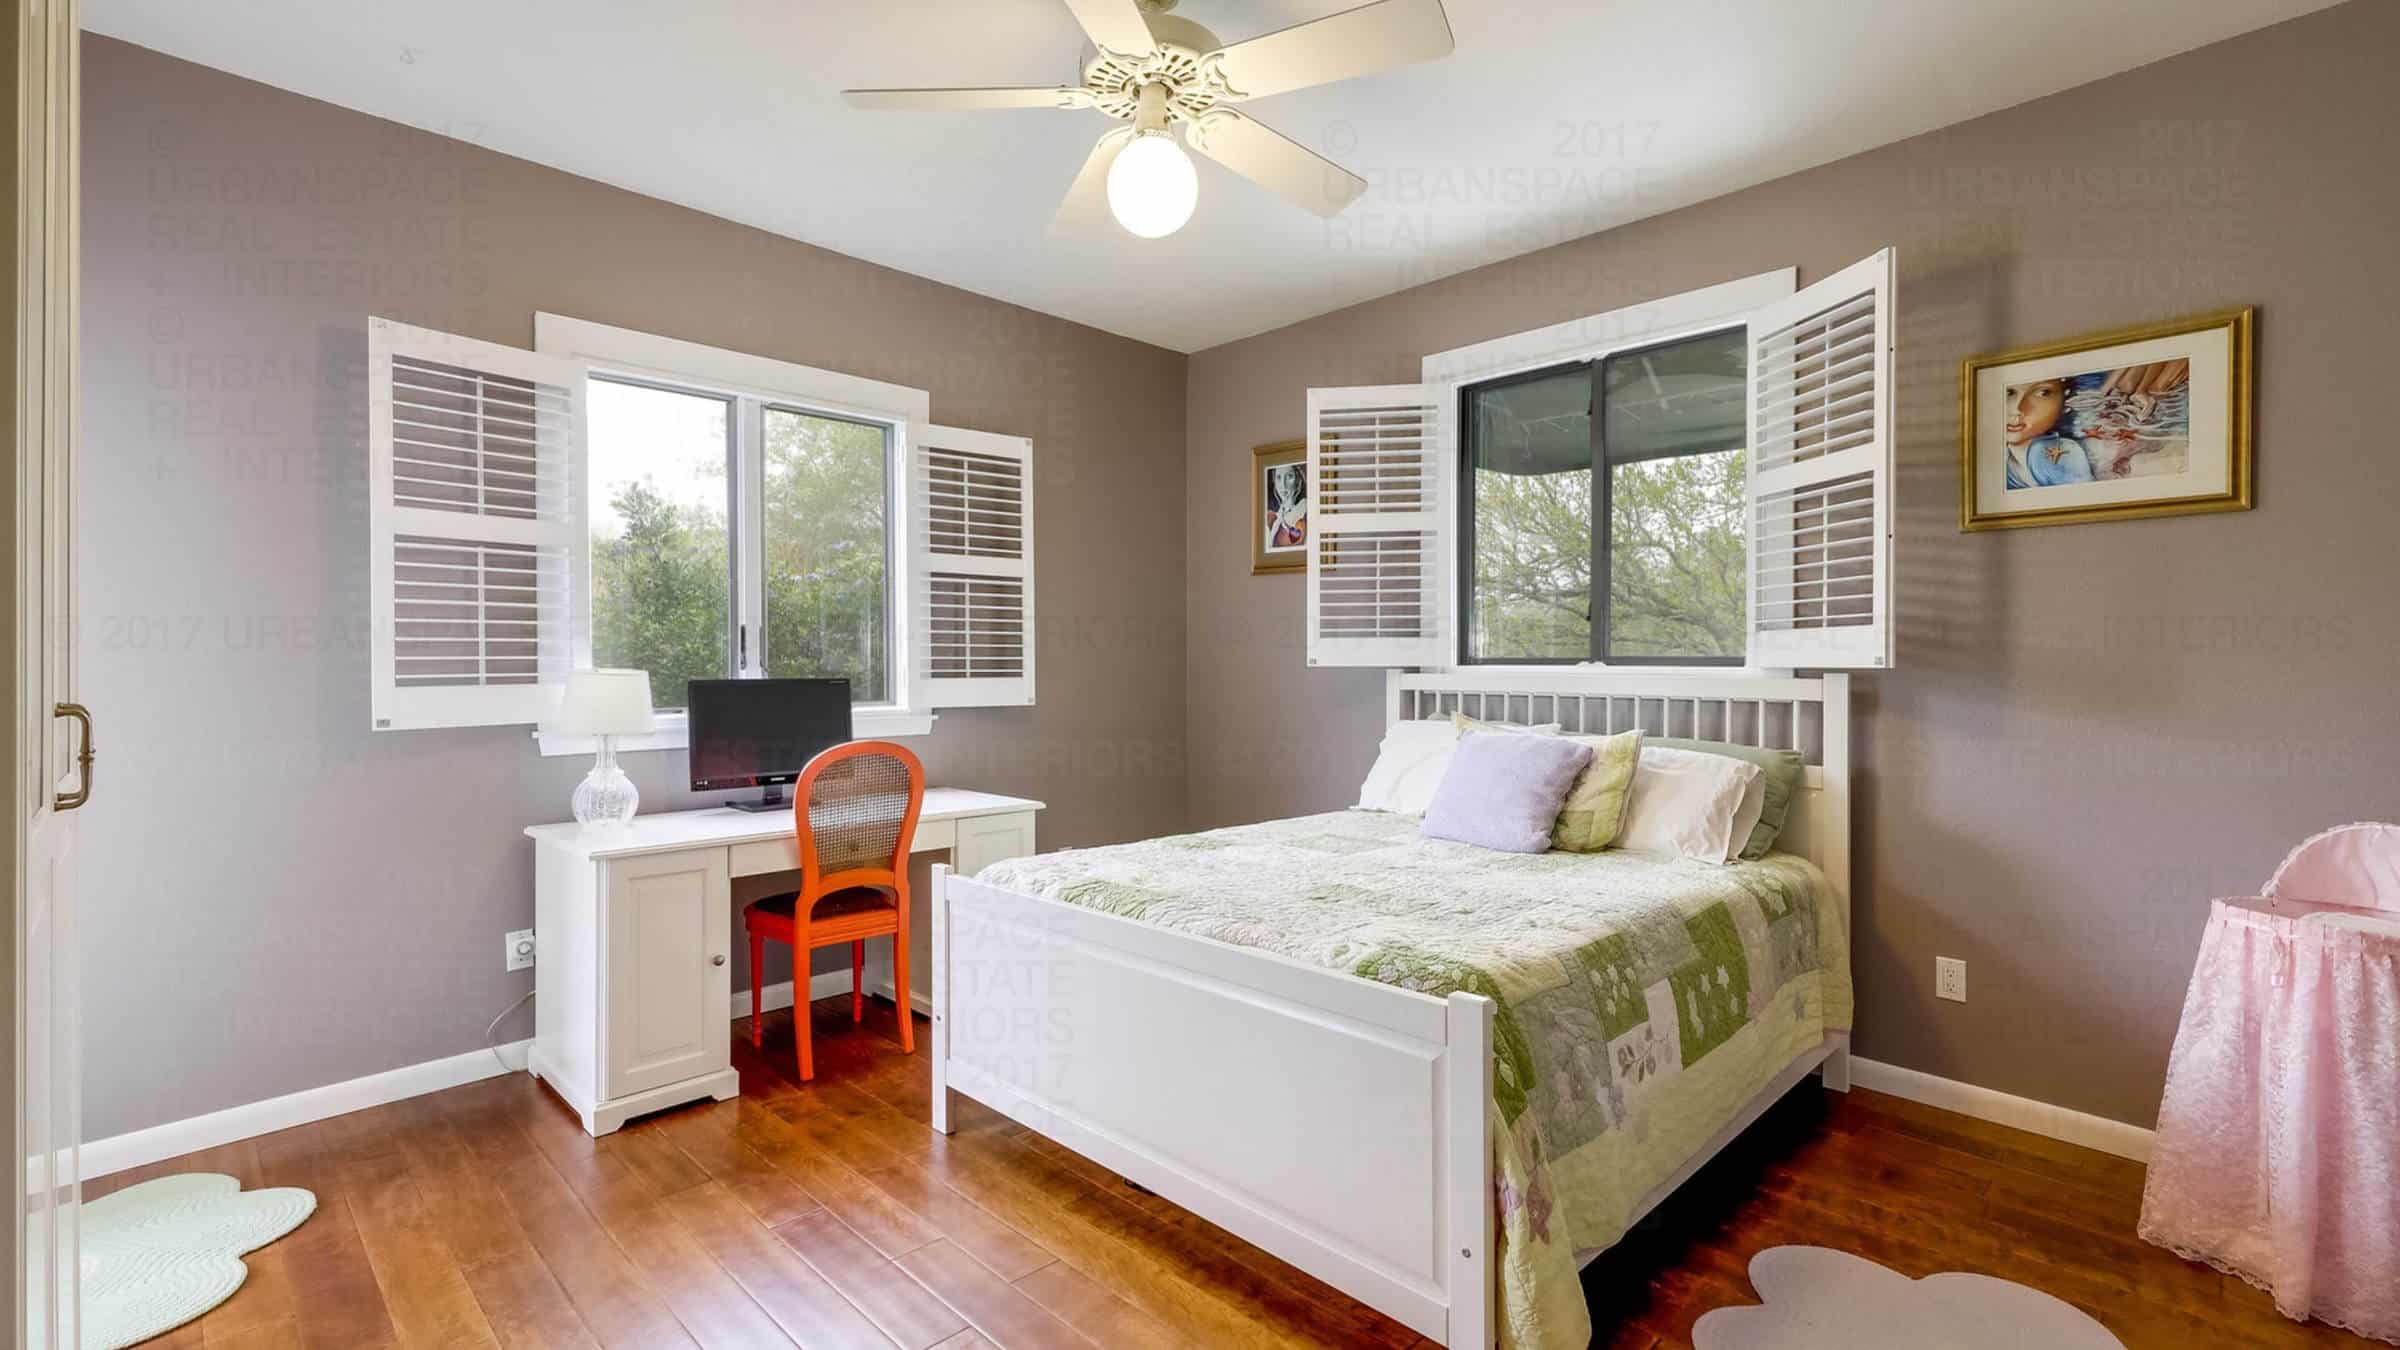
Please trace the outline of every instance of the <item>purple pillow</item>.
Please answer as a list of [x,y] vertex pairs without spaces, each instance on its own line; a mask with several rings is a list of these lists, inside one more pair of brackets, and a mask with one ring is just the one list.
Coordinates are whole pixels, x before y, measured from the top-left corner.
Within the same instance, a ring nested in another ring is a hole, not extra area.
[[1554,825],[1570,788],[1595,755],[1593,746],[1558,736],[1472,732],[1461,740],[1422,821],[1421,834],[1506,852],[1539,853],[1550,848]]

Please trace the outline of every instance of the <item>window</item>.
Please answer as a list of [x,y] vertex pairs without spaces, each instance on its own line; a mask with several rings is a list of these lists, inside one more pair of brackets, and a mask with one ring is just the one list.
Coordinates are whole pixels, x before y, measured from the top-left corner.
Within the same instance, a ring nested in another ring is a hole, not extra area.
[[1306,403],[1310,523],[1304,622],[1311,666],[1442,669],[1469,663],[1742,666],[1762,670],[1886,668],[1893,660],[1891,511],[1895,256],[1888,248],[1799,288],[1795,268],[1759,274],[1425,356],[1417,384],[1309,388]]
[[763,408],[763,529],[765,612],[763,670],[770,676],[848,677],[856,703],[875,704],[893,701],[889,666],[891,599],[891,427],[780,407]]
[[657,709],[681,710],[691,679],[725,676],[732,667],[733,585],[731,541],[734,401],[723,396],[595,377],[587,384],[588,509],[593,665],[646,669]]
[[[650,672],[658,730],[623,749],[682,748],[690,682],[720,676],[846,677],[859,736],[923,735],[935,709],[1032,705],[1036,684],[1032,444],[1021,437],[932,425],[925,391],[549,314],[535,315],[535,352],[369,319],[367,376],[372,726],[379,730],[539,723],[568,671],[598,663]],[[546,737],[544,753],[589,753],[574,737]]]
[[647,669],[657,710],[680,712],[691,679],[753,675],[849,678],[856,706],[892,706],[892,485],[896,425],[798,407],[741,392],[594,372],[588,394],[588,493],[592,663]]
[[1498,379],[1461,389],[1464,660],[1474,663],[1740,664],[1744,657],[1746,374],[1746,330],[1734,328]]
[[[539,349],[584,363],[588,378],[588,660],[649,668],[660,722],[652,749],[684,744],[682,706],[690,680],[712,676],[837,677],[849,679],[860,736],[925,734],[935,709],[1033,702],[1031,500],[998,512],[986,501],[1008,484],[1029,485],[1031,445],[1021,438],[933,426],[924,391],[544,313],[535,320]],[[945,643],[945,576],[963,566],[983,583],[1021,589],[1022,608],[975,610],[977,651],[1024,650],[1016,669],[997,671],[988,659],[961,669]],[[1010,478],[979,477],[975,492],[978,559],[952,560],[941,524],[962,490],[931,466],[960,447],[999,457]]]

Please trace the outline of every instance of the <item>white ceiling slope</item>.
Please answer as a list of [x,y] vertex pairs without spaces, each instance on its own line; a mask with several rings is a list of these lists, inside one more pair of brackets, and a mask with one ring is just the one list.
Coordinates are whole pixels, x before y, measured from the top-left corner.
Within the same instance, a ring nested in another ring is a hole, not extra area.
[[[837,97],[842,87],[1074,83],[1083,37],[1060,0],[501,0],[84,0],[90,30],[1176,350],[1194,351],[1730,191],[2067,88],[2329,5],[2331,0],[1680,0],[1446,0],[1458,51],[1445,61],[1255,101],[1245,111],[1366,176],[1371,188],[1342,218],[1319,221],[1198,156],[1202,200],[1191,224],[1168,240],[1050,238],[1051,212],[1109,119],[1090,110],[910,113],[853,111]],[[1177,12],[1234,41],[1349,7],[1349,0],[1185,0]]]

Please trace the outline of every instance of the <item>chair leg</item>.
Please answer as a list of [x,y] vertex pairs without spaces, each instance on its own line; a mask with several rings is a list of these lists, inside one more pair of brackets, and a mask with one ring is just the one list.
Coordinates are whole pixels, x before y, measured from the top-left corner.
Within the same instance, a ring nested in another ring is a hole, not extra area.
[[900,1042],[904,1053],[913,1053],[913,1008],[910,991],[909,918],[904,895],[899,906],[898,924],[893,936],[894,992]]
[[809,928],[803,921],[795,930],[793,946],[794,1025],[800,1076],[804,1083],[814,1078],[812,1023],[812,1007],[808,992],[814,947],[809,944]]
[[762,1044],[762,1000],[764,934],[753,932],[749,936],[749,973],[752,1010],[752,1039],[754,1050]]
[[863,972],[865,957],[865,943],[863,939],[851,942],[853,985],[852,1009],[854,1025],[863,1024]]

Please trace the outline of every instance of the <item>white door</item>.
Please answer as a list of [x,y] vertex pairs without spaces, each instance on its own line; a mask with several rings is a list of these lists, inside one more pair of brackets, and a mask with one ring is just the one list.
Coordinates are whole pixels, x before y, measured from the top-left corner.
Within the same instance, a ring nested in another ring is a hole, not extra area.
[[728,854],[721,848],[634,857],[608,863],[604,870],[604,949],[602,955],[605,1006],[602,1098],[611,1100],[722,1070],[730,1064],[730,891]]
[[15,1343],[33,1350],[76,1346],[79,1280],[76,1230],[80,1086],[74,870],[77,808],[89,792],[89,719],[74,703],[72,520],[76,237],[76,15],[73,0],[19,0],[14,49],[18,116],[14,360],[17,699],[11,789],[18,843],[14,917],[17,1093],[12,1127],[24,1161],[18,1223],[4,1241],[21,1243]]

